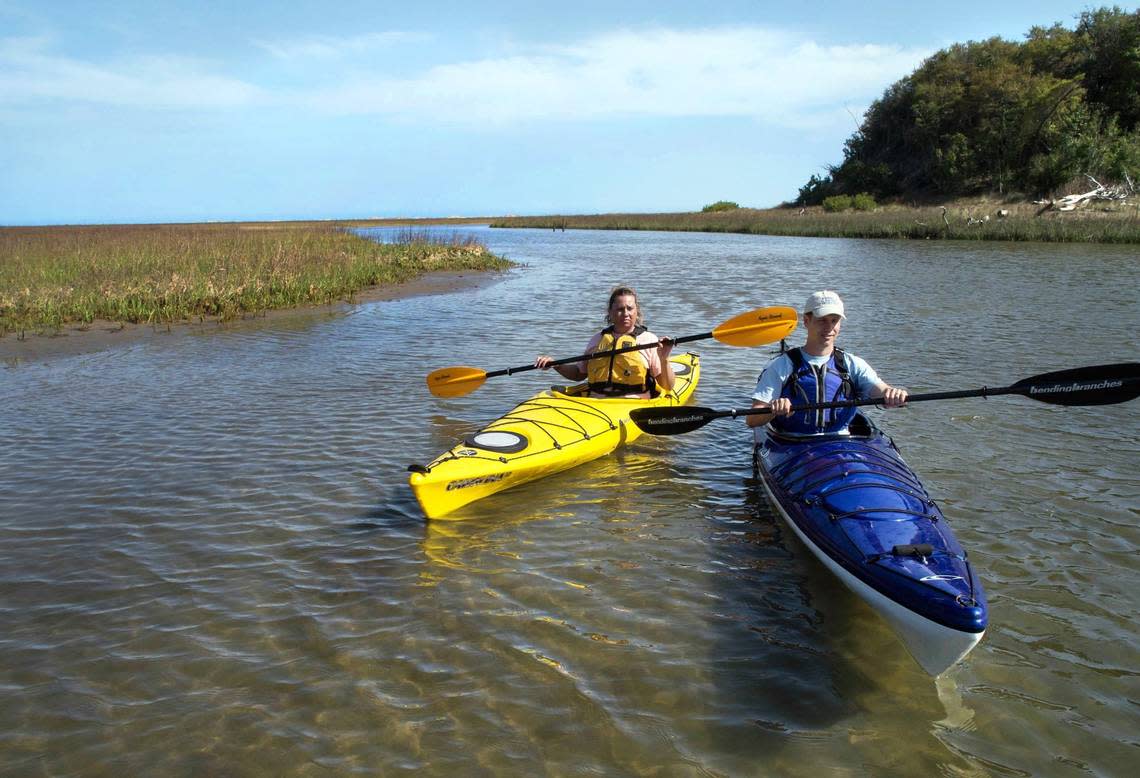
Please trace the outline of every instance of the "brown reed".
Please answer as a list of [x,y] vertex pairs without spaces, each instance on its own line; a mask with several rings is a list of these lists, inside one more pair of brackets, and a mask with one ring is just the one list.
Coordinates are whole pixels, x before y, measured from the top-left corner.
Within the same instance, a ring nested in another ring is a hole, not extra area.
[[526,227],[550,229],[598,229],[718,232],[813,237],[881,238],[1071,242],[1140,243],[1140,203],[1120,203],[1073,212],[1052,211],[1031,203],[1013,204],[966,202],[946,206],[884,206],[869,212],[855,211],[828,213],[819,207],[804,208],[742,209],[718,212],[533,216],[494,219],[491,227]]

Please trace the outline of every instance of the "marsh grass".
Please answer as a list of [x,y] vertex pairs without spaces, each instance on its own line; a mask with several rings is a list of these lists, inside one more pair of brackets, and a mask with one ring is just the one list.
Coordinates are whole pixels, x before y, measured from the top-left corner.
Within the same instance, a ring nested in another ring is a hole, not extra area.
[[223,320],[265,310],[336,302],[370,287],[400,283],[428,271],[504,269],[512,264],[489,253],[478,241],[468,237],[442,236],[423,230],[402,232],[394,243],[382,244],[359,236],[331,223],[275,224],[131,225],[0,229],[0,333],[56,330],[66,325],[100,320],[152,324],[211,318]]
[[[721,232],[812,237],[832,237],[1121,243],[1140,243],[1140,204],[1134,202],[1072,212],[1043,211],[1036,204],[958,203],[946,208],[944,221],[942,206],[917,207],[887,206],[871,211],[826,212],[820,207],[806,208],[748,209],[703,213],[615,214],[584,216],[509,217],[493,221],[491,227],[518,227]],[[997,211],[1006,210],[1008,215],[1000,218]]]

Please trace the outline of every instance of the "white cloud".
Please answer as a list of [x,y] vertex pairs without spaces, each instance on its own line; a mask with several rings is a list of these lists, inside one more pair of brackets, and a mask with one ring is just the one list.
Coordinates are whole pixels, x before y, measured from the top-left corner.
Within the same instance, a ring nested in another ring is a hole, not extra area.
[[930,52],[922,49],[871,45],[823,46],[792,34],[757,27],[620,31],[561,46],[533,47],[508,56],[440,64],[401,78],[361,65],[361,56],[409,39],[409,33],[374,33],[342,38],[318,37],[283,43],[254,42],[256,46],[280,60],[322,59],[324,69],[308,71],[305,86],[266,88],[222,73],[220,64],[173,56],[95,63],[54,55],[46,39],[0,39],[0,104],[52,99],[147,107],[215,109],[257,104],[306,109],[324,113],[378,115],[411,122],[501,123],[570,119],[595,120],[624,117],[751,117],[786,126],[834,125],[836,115],[862,109],[893,82],[911,72]]
[[663,30],[613,33],[569,46],[542,49],[529,54],[436,66],[413,78],[359,78],[333,85],[310,97],[313,106],[326,111],[365,114],[385,114],[411,119],[484,122],[506,122],[551,119],[594,119],[621,116],[703,117],[746,116],[797,126],[815,123],[819,109],[831,114],[838,105],[853,101],[863,107],[893,82],[911,72],[930,52],[893,46],[854,45],[826,47],[782,33],[758,28],[726,28],[694,31]]
[[257,87],[237,79],[211,72],[206,63],[196,59],[171,56],[134,57],[109,64],[98,64],[50,54],[48,40],[41,38],[0,39],[0,104],[28,103],[46,100],[158,109],[187,108],[191,109],[236,107],[256,101],[262,92]]
[[296,40],[276,41],[254,40],[253,44],[278,59],[292,61],[318,59],[322,60],[361,56],[376,51],[386,50],[401,44],[419,43],[429,40],[431,36],[421,33],[394,31],[387,31],[346,37],[314,36]]

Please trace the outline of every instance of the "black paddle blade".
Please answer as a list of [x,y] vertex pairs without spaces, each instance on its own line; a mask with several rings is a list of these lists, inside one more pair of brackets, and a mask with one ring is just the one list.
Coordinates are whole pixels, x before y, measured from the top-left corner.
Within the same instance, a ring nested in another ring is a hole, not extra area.
[[631,411],[630,416],[632,421],[644,432],[655,435],[672,435],[686,433],[697,429],[722,415],[712,409],[695,406],[677,406],[675,407],[640,408]]
[[1024,379],[1012,385],[1009,389],[1026,397],[1048,403],[1069,406],[1107,405],[1126,402],[1140,396],[1140,363],[1119,363],[1078,368],[1047,373]]

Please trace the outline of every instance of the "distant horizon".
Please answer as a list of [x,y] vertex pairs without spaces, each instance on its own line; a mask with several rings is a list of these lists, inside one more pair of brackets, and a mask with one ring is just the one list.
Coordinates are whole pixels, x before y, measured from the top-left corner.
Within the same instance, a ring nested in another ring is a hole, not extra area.
[[510,213],[433,216],[358,216],[315,218],[302,217],[298,218],[230,219],[208,219],[189,221],[147,221],[91,222],[0,224],[0,229],[51,227],[150,226],[249,224],[272,224],[338,222],[352,221],[371,222],[422,222],[491,221],[505,218],[600,216],[621,214],[640,215],[699,212],[701,208],[690,211],[619,211],[603,213],[536,213],[532,214]]
[[[229,224],[282,224],[315,222],[374,221],[395,222],[406,221],[410,222],[429,221],[489,221],[501,218],[512,218],[523,214],[480,214],[464,216],[362,216],[315,218],[215,219],[208,219],[189,221],[133,221],[111,222],[88,222],[0,224],[0,229],[50,227],[144,226],[159,226]],[[530,216],[550,216],[562,214],[534,214]]]
[[914,7],[878,0],[861,5],[824,1],[811,8],[733,0],[700,9],[682,3],[584,1],[568,9],[505,1],[477,4],[443,2],[389,8],[355,0],[340,3],[232,4],[210,0],[188,7],[121,0],[100,4],[11,0],[0,5],[0,168],[0,226],[27,226],[487,218],[509,216],[692,212],[721,199],[752,208],[772,208],[795,199],[800,186],[842,160],[843,147],[872,101],[941,48],[996,36],[1021,41],[1032,26],[1073,25],[1082,10],[1101,6],[1063,2],[958,3],[951,7]]

